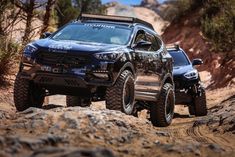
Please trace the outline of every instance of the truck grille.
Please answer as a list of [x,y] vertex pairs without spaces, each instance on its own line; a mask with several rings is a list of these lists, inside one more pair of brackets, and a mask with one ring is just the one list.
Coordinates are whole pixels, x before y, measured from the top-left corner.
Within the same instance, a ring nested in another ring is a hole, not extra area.
[[45,76],[42,74],[38,74],[40,75],[36,75],[35,80],[34,80],[36,83],[48,85],[57,85],[61,86],[78,87],[85,87],[85,82],[84,84],[83,80],[76,78],[68,78],[70,77],[66,78],[60,77],[54,75],[53,77],[53,75],[49,76]]
[[175,77],[174,76],[174,80],[175,88],[180,88],[181,84],[182,83],[179,83],[183,81],[179,79],[181,78]]
[[183,78],[181,77],[183,76],[176,76],[178,77],[174,76],[174,78],[175,88],[178,89],[188,88],[192,86],[198,82],[198,79],[192,80],[186,80]]
[[56,65],[61,64],[66,65],[72,67],[80,67],[84,66],[90,62],[91,61],[89,57],[90,56],[78,55],[71,54],[65,53],[67,54],[63,53],[43,52],[39,52],[36,56],[36,62],[40,64],[49,65]]

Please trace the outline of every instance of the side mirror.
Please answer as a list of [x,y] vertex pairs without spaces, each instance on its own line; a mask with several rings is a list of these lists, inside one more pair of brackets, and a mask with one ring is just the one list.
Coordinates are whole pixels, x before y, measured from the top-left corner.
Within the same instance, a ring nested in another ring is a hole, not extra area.
[[203,63],[202,59],[196,58],[198,59],[193,59],[192,64],[193,66],[198,65],[204,64]]
[[152,43],[148,41],[141,40],[133,46],[135,47],[133,48],[141,48],[139,49],[143,48],[141,49],[148,48],[152,45]]
[[43,39],[48,37],[53,33],[47,32],[46,32],[42,34],[41,38],[43,38]]

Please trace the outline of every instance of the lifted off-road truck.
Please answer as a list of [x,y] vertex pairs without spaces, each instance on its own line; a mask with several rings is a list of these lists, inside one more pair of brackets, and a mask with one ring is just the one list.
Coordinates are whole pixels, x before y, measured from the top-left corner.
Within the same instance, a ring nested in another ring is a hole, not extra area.
[[136,104],[142,104],[142,107],[150,110],[150,118],[154,126],[167,126],[171,123],[174,112],[174,94],[172,72],[173,68],[172,59],[160,37],[154,30],[151,24],[136,18],[117,16],[111,16],[83,14],[77,19],[61,28],[53,34],[45,33],[44,38],[28,44],[25,48],[23,53],[19,71],[15,81],[14,92],[14,97],[15,105],[18,111],[24,110],[30,107],[42,107],[45,96],[57,94],[62,94],[67,95],[67,106],[89,106],[92,101],[106,100],[106,108],[113,110],[119,110],[127,114],[133,114],[136,110]]
[[195,66],[201,65],[203,63],[201,59],[193,59],[192,63],[189,59],[187,55],[182,48],[179,47],[179,45],[167,45],[167,49],[170,54],[173,58],[174,62],[173,70],[173,74],[175,85],[175,92],[176,104],[180,104],[187,105],[189,110],[190,115],[200,116],[204,116],[207,115],[206,93],[204,88],[202,85],[199,73]]

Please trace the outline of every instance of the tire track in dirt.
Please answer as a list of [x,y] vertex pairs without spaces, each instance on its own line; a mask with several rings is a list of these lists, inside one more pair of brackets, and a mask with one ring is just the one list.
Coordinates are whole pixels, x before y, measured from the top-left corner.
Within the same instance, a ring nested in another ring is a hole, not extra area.
[[175,143],[177,142],[184,143],[189,143],[193,144],[194,143],[198,143],[207,146],[211,145],[218,146],[224,150],[229,151],[233,151],[234,149],[234,143],[229,141],[223,134],[218,134],[209,129],[208,125],[209,119],[210,119],[215,115],[210,115],[203,117],[176,118],[175,120],[175,124],[173,121],[173,125],[170,126],[166,128],[156,128],[157,131],[162,132],[160,131],[167,133],[168,136],[165,137],[165,139],[169,139],[169,141],[171,141]]
[[202,136],[200,131],[199,127],[195,127],[191,126],[193,127],[189,127],[186,132],[187,132],[187,136],[188,135],[196,141],[203,144],[210,144],[211,142],[216,143],[214,140],[212,140],[209,138],[205,136]]
[[[186,119],[183,120],[186,122],[178,123],[177,125],[166,128],[158,129],[159,131],[163,131],[168,132],[169,136],[172,140],[173,141],[183,141],[186,143],[193,143],[197,142],[203,145],[216,145],[220,146],[223,150],[233,151],[234,150],[233,146],[234,145],[222,135],[218,134],[218,135],[208,130],[207,125],[208,124],[200,124],[197,119],[198,118],[194,118],[193,123],[191,119],[190,120],[186,118]],[[206,118],[208,117],[203,117]]]
[[[225,150],[230,150],[230,151],[234,150],[232,146],[231,146],[232,144],[221,135],[219,135],[215,136],[215,134],[209,131],[207,127],[207,125],[199,125],[196,120],[196,122],[195,121],[194,126],[189,128],[187,132],[188,133],[189,133],[192,138],[193,138],[198,142],[204,144],[214,144],[218,145],[224,149]],[[196,124],[196,127],[195,125]],[[191,133],[193,134],[190,134]]]

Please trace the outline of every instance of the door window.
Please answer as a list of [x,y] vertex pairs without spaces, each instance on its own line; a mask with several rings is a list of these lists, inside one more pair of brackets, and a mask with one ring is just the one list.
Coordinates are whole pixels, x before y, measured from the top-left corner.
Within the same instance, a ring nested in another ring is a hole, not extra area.
[[158,38],[151,34],[146,34],[147,41],[151,42],[152,44],[150,48],[149,47],[149,51],[158,51],[160,48],[161,47],[157,39]]
[[[142,40],[146,41],[147,39],[146,40],[146,35],[145,31],[141,30],[139,30],[136,35],[134,42],[134,44],[136,44]],[[137,50],[148,51],[148,49],[146,48],[137,48]]]

